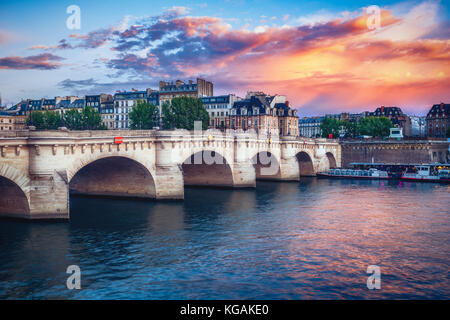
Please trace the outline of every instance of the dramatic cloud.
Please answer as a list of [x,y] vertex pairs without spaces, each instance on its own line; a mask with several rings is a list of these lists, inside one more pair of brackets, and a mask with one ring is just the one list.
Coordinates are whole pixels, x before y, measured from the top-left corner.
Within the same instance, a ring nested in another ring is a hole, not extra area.
[[[152,76],[161,76],[165,74],[172,76],[184,75],[188,76],[198,73],[208,73],[219,68],[223,68],[233,61],[250,62],[262,56],[270,54],[284,55],[308,51],[324,45],[329,41],[337,42],[346,37],[350,37],[369,32],[365,24],[364,16],[345,21],[332,21],[315,26],[305,26],[285,28],[265,28],[251,32],[244,30],[234,30],[220,19],[209,17],[175,17],[170,19],[154,19],[150,22],[132,26],[117,36],[114,40],[113,50],[121,53],[117,59],[113,59],[107,64],[111,68],[121,70],[130,70]],[[386,13],[385,25],[391,24],[398,21]],[[142,49],[145,54],[138,54]]]
[[76,80],[66,79],[58,83],[58,86],[65,89],[76,89],[74,90],[81,89],[85,89],[85,88],[97,85],[93,78],[89,78],[91,79],[81,80]]
[[48,53],[25,57],[12,56],[8,57],[0,58],[0,69],[10,69],[25,70],[30,69],[49,70],[56,69],[60,67],[60,63],[54,61],[57,61],[63,60],[63,58]]
[[59,88],[67,90],[73,94],[79,95],[92,94],[97,94],[100,92],[107,92],[111,93],[117,90],[128,90],[132,87],[139,88],[146,88],[151,87],[157,85],[157,83],[146,80],[140,80],[142,79],[125,81],[101,82],[96,80],[92,78],[81,80],[73,80],[69,78],[59,82],[57,85]]
[[53,46],[40,45],[36,45],[29,48],[31,50],[41,49],[41,50],[60,49],[72,49],[73,47],[68,42],[67,44],[67,40],[63,39],[61,40],[60,40],[58,44]]
[[[234,92],[242,95],[247,90],[263,90],[287,95],[293,105],[302,106],[306,112],[349,110],[371,109],[382,104],[427,108],[430,104],[450,99],[449,85],[450,79],[450,46],[448,21],[443,22],[438,19],[439,3],[428,1],[410,8],[404,15],[396,16],[389,10],[381,10],[381,29],[369,31],[366,14],[348,13],[342,14],[337,18],[325,11],[309,16],[291,19],[288,14],[279,19],[286,23],[294,21],[298,25],[285,25],[277,27],[263,25],[254,27],[253,31],[232,28],[225,19],[213,17],[198,17],[186,16],[190,10],[182,7],[174,7],[160,16],[145,18],[130,24],[128,19],[117,26],[93,31],[83,35],[71,35],[69,39],[62,39],[57,46],[41,47],[39,49],[93,49],[101,47],[109,48],[115,57],[104,60],[105,66],[114,72],[111,76],[121,77],[125,75],[153,83],[160,79],[184,78],[203,76],[215,82],[216,93]],[[64,88],[79,88],[86,85],[94,85],[91,78],[78,83],[68,79],[59,84]]]

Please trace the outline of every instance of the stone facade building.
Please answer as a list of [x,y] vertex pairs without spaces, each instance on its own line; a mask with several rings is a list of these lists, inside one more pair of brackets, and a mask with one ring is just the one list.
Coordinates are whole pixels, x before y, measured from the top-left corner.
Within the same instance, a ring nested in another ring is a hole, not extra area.
[[114,129],[128,129],[130,126],[129,115],[128,115],[132,108],[134,106],[140,101],[147,101],[147,91],[140,91],[134,90],[130,92],[117,92],[114,96],[114,110],[115,122]]
[[442,104],[436,104],[432,106],[427,115],[426,120],[426,132],[427,136],[432,137],[442,137],[440,138],[446,137],[446,133],[450,125],[450,104],[440,103]]
[[204,107],[207,111],[209,115],[210,119],[209,127],[222,130],[230,127],[230,120],[229,116],[232,108],[235,102],[242,100],[242,99],[233,94],[229,94],[227,95],[207,97],[202,97],[201,99]]
[[103,93],[96,95],[85,95],[85,103],[86,107],[91,107],[99,112],[103,123],[107,129],[114,129],[114,99],[112,95]]
[[294,136],[298,136],[298,121],[297,110],[289,108],[289,103],[284,96],[271,96],[258,92],[249,92],[244,100],[235,102],[230,112],[230,128],[233,129],[246,131],[251,129],[257,133],[261,133],[269,135]]
[[99,111],[100,113],[103,104],[106,102],[113,101],[113,96],[109,94],[107,94],[101,93],[103,94],[93,95],[86,95],[85,98],[86,105],[87,107],[91,107]]
[[22,115],[17,115],[17,116],[9,114],[8,112],[0,112],[0,131],[8,131],[21,130],[25,128],[26,121],[26,117]]
[[299,136],[313,138],[320,137],[322,133],[321,129],[320,127],[322,122],[325,117],[321,116],[323,117],[305,117],[301,119],[299,119]]
[[382,117],[386,117],[390,119],[395,127],[402,128],[404,136],[411,136],[411,121],[409,117],[405,114],[402,111],[399,107],[386,107],[382,106],[378,108],[374,112],[369,115],[371,116]]
[[176,80],[175,83],[171,82],[159,81],[159,103],[161,107],[166,101],[170,103],[173,98],[178,97],[195,97],[197,98],[213,96],[213,83],[203,79],[197,78],[197,82],[195,84],[191,79],[186,83],[180,80]]
[[106,127],[108,129],[114,129],[115,125],[114,105],[114,101],[110,100],[112,101],[105,101],[101,103],[101,107],[99,112],[102,120],[102,122]]

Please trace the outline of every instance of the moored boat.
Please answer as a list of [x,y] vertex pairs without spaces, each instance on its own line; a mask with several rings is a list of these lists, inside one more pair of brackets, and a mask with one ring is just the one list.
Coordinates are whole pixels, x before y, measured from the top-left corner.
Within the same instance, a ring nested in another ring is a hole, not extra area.
[[390,179],[388,172],[376,169],[377,168],[371,168],[367,170],[342,169],[331,169],[327,172],[317,173],[318,178],[341,178],[364,179]]
[[427,182],[450,183],[450,169],[445,166],[427,165],[419,165],[409,168],[402,174],[401,179],[406,181]]

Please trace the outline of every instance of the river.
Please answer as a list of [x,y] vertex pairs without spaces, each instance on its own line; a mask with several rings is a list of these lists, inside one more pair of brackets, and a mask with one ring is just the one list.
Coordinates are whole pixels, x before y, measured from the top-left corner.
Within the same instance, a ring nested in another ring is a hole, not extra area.
[[[185,201],[168,202],[72,197],[70,201],[71,222],[34,222],[0,219],[0,299],[7,299],[450,299],[450,186],[424,183],[305,179],[298,183],[258,182],[256,189],[233,190],[227,189],[186,188]],[[66,286],[68,265],[78,265],[81,270],[81,290],[69,290]],[[381,272],[381,289],[367,289],[368,265],[377,265]]]

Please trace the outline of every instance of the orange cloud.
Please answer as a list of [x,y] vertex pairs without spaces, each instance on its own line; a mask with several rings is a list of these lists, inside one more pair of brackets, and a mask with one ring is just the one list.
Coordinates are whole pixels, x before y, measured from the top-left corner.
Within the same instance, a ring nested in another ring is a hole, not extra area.
[[[311,25],[272,27],[261,27],[252,32],[246,29],[234,30],[223,19],[212,17],[197,17],[181,16],[174,12],[144,21],[120,31],[113,27],[94,31],[84,35],[70,35],[71,40],[79,43],[61,41],[56,48],[61,49],[83,48],[90,49],[108,45],[118,56],[106,62],[107,68],[154,78],[203,76],[215,82],[222,92],[236,92],[243,95],[246,90],[260,90],[287,95],[292,105],[318,112],[373,109],[374,106],[396,104],[407,110],[421,107],[425,109],[433,103],[450,100],[450,39],[441,37],[427,38],[427,34],[440,29],[438,17],[439,7],[436,3],[425,2],[414,7],[402,16],[398,17],[388,10],[381,10],[381,29],[369,30],[367,23],[368,15],[363,13],[351,18],[341,18]],[[419,18],[423,26],[418,24]]]

